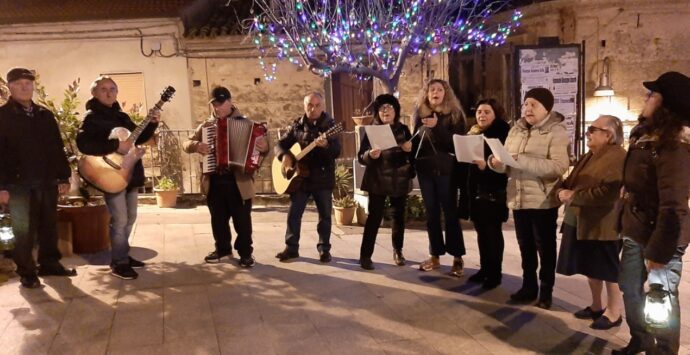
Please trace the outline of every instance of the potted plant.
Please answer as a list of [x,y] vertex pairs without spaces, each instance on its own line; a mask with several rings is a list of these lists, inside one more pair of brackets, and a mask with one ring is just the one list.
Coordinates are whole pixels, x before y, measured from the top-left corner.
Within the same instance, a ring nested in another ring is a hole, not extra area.
[[352,195],[353,191],[353,177],[348,167],[342,164],[338,164],[335,170],[335,187],[333,197],[333,202],[335,213],[336,225],[348,225],[352,224],[357,204]]
[[165,176],[160,179],[154,189],[156,197],[157,205],[160,208],[172,208],[176,206],[178,190],[177,184],[169,177]]

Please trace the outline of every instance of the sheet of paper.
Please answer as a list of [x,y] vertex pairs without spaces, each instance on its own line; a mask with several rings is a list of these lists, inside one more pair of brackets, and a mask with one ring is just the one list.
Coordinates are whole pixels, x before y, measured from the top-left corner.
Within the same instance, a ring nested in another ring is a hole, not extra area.
[[464,162],[471,163],[475,160],[484,160],[484,139],[483,135],[460,135],[454,134],[453,137],[455,155],[458,162]]
[[508,152],[499,139],[493,138],[485,138],[485,140],[489,146],[495,158],[496,158],[504,164],[518,169],[522,169],[519,163],[513,159],[512,155]]
[[392,131],[389,124],[385,124],[383,125],[368,125],[364,127],[369,141],[371,145],[372,149],[377,149],[384,150],[398,146]]

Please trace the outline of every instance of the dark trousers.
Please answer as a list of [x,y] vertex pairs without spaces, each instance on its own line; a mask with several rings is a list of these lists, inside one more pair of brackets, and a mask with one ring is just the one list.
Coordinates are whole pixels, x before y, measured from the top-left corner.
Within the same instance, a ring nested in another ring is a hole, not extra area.
[[237,235],[234,246],[241,257],[248,257],[252,255],[253,250],[251,213],[252,203],[251,199],[243,200],[233,176],[230,174],[226,175],[212,175],[210,181],[210,187],[207,199],[207,203],[211,216],[211,222],[213,235],[217,252],[223,254],[231,252],[231,233],[229,222],[231,218]]
[[488,279],[497,280],[501,280],[502,276],[502,264],[504,248],[504,240],[502,232],[502,221],[481,221],[479,222],[474,222],[474,226],[477,233],[477,238],[480,257],[480,270],[485,274]]
[[15,247],[13,253],[13,258],[17,268],[17,274],[24,276],[36,275],[37,270],[36,263],[33,258],[32,251],[36,241],[38,245],[38,264],[43,265],[54,265],[59,262],[61,255],[57,247],[57,186],[52,185],[37,187],[19,186],[10,187],[10,200],[9,204],[12,221],[12,226],[15,237]]
[[[369,194],[368,210],[369,214],[364,229],[362,242],[360,250],[360,260],[365,259],[370,259],[373,254],[377,235],[381,222],[383,218],[385,201],[387,196],[374,194]],[[401,250],[403,246],[405,223],[405,209],[407,196],[401,196],[399,197],[389,197],[393,211],[392,222],[393,220],[392,231],[392,244],[394,249]]]
[[317,226],[317,231],[319,236],[319,240],[317,246],[318,253],[329,252],[331,248],[330,239],[331,230],[332,194],[332,190],[321,190],[310,192],[300,190],[290,195],[290,204],[287,221],[287,228],[285,236],[285,240],[287,249],[294,252],[298,252],[301,229],[301,220],[310,196],[314,199],[317,208],[319,219]]
[[[627,323],[630,329],[631,342],[649,349],[651,354],[677,354],[679,350],[680,338],[680,306],[678,296],[678,288],[682,273],[682,257],[687,246],[678,247],[671,260],[662,269],[654,270],[648,273],[645,266],[644,247],[630,238],[624,238],[620,267],[619,282],[623,296]],[[647,330],[644,313],[645,299],[644,285],[647,280],[649,284],[657,283],[663,285],[665,290],[670,291],[671,311],[671,316],[669,328],[653,332]]]
[[541,287],[546,290],[552,289],[555,282],[555,271],[557,255],[556,244],[556,239],[558,206],[550,209],[534,209],[514,210],[514,216],[515,230],[519,245],[522,260],[523,278],[523,287],[538,290],[537,277],[537,268],[540,260],[539,279],[541,282]]
[[[427,226],[430,245],[429,250],[430,255],[437,256],[444,255],[446,252],[456,257],[464,255],[465,251],[464,241],[457,214],[457,185],[451,183],[451,177],[442,175],[440,176],[434,176],[418,175],[418,179],[427,215]],[[442,210],[445,222],[445,242],[441,226],[441,212]]]

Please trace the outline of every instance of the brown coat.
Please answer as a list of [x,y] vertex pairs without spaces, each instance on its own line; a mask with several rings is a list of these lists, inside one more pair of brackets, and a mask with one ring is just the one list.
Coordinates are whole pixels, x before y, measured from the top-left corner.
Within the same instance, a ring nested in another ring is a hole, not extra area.
[[615,224],[617,215],[614,206],[619,196],[620,187],[622,182],[623,167],[626,151],[619,145],[607,145],[596,155],[590,152],[583,156],[578,162],[571,173],[563,184],[562,189],[574,190],[573,199],[565,210],[564,224],[576,226],[578,240],[614,241],[618,239],[618,234],[615,229]]
[[623,182],[625,192],[619,217],[618,229],[623,236],[631,238],[643,246],[645,259],[664,264],[668,263],[679,246],[688,244],[690,240],[690,216],[688,212],[688,199],[690,188],[690,144],[687,138],[690,129],[686,127],[677,146],[672,148],[658,148],[657,136],[644,135],[629,147],[624,169]]
[[[255,192],[253,184],[253,176],[236,169],[234,169],[235,180],[243,200],[251,199],[255,196]],[[202,128],[212,125],[216,119],[212,117],[197,127],[194,133],[190,136],[188,140],[183,143],[183,150],[188,153],[197,153],[197,148],[202,139]],[[208,174],[203,174],[201,182],[201,191],[203,195],[208,195],[210,184],[210,178]],[[241,116],[240,110],[233,106],[233,110],[229,117],[237,117]]]

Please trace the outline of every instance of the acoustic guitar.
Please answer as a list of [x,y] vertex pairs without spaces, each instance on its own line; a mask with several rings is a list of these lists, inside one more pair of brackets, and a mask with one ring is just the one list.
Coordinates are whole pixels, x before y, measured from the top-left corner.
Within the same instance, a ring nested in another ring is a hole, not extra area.
[[[272,177],[274,188],[277,194],[291,193],[297,190],[302,179],[307,176],[309,171],[307,167],[299,162],[312,151],[316,146],[316,140],[302,149],[299,143],[295,143],[289,150],[295,158],[295,162],[294,166],[286,171],[283,172],[282,161],[275,157],[272,163]],[[343,128],[342,123],[338,123],[319,136],[323,138],[329,138],[342,132]]]
[[[78,172],[86,181],[101,191],[109,193],[117,193],[124,190],[128,185],[135,165],[141,158],[140,154],[135,149],[131,149],[127,154],[123,155],[117,152],[102,156],[82,155],[78,162]],[[138,138],[150,122],[152,118],[150,113],[137,128],[131,133],[126,129],[122,127],[115,128],[111,134],[111,138],[117,138],[121,141],[128,141],[135,143]],[[160,99],[154,106],[159,110],[162,108],[163,104],[171,99],[176,90],[172,87],[168,85],[163,92]]]

